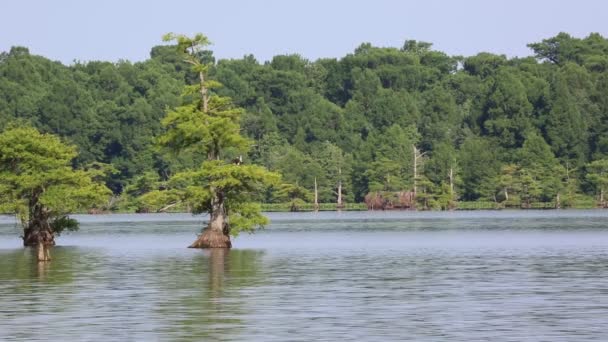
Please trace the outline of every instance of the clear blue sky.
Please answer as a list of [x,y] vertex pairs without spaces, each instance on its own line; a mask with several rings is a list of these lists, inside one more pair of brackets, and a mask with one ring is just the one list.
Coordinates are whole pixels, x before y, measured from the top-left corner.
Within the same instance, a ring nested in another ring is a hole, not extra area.
[[161,44],[161,37],[165,32],[190,33],[203,32],[215,43],[212,48],[218,58],[237,58],[252,53],[262,62],[277,54],[298,53],[311,60],[323,57],[342,57],[363,42],[370,42],[374,45],[400,47],[406,38],[432,42],[435,48],[453,55],[472,55],[484,51],[515,56],[525,56],[531,54],[526,44],[554,36],[562,30],[580,38],[596,31],[608,38],[608,1],[598,0],[463,0],[459,1],[439,0],[400,1],[396,0],[304,0],[241,0],[174,0],[170,1],[100,0],[96,1],[78,0],[4,0],[0,9],[0,51],[7,51],[13,44],[29,47],[31,52],[67,63],[74,61],[129,59],[135,61],[146,59],[152,46]]

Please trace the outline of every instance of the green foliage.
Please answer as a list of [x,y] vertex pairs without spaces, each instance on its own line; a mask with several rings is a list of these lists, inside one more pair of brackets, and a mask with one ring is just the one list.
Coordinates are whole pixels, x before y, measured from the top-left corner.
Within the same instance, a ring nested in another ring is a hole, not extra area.
[[588,172],[587,176],[587,180],[595,187],[596,192],[600,194],[600,200],[602,207],[604,204],[604,195],[608,189],[608,159],[602,159],[591,162],[587,166]]
[[[600,190],[588,164],[608,157],[608,40],[595,32],[582,39],[563,33],[529,45],[536,57],[512,58],[487,52],[468,57],[450,56],[434,49],[431,43],[407,39],[401,47],[377,47],[365,42],[343,58],[309,61],[296,54],[276,56],[268,63],[259,63],[252,54],[239,59],[215,61],[206,36],[165,35],[164,39],[174,45],[153,46],[150,59],[139,63],[94,61],[66,66],[29,53],[25,47],[14,47],[0,56],[0,128],[18,118],[45,133],[57,134],[77,147],[78,153],[72,163],[79,169],[88,169],[93,162],[111,165],[116,170],[96,176],[121,197],[125,207],[143,211],[155,211],[177,202],[188,208],[180,195],[138,197],[149,192],[169,190],[168,178],[188,170],[198,170],[209,157],[227,162],[239,156],[283,174],[285,182],[312,191],[316,178],[321,202],[337,201],[336,187],[340,181],[346,201],[361,201],[370,190],[405,191],[413,189],[413,144],[424,154],[418,173],[432,183],[426,187],[439,208],[456,199],[466,201],[488,200],[506,206],[503,184],[511,174],[514,186],[507,193],[512,206],[528,201],[561,202],[564,207]],[[277,187],[260,195],[262,201],[277,201]],[[343,175],[337,175],[337,165],[343,163]]]
[[593,33],[584,39],[577,39],[564,32],[560,32],[557,36],[547,39],[545,39],[541,42],[527,45],[535,52],[537,58],[560,65],[562,65],[567,62],[573,62],[584,65],[599,61],[596,57],[608,54],[608,43],[602,36],[597,33]]
[[60,216],[53,220],[50,224],[52,229],[54,233],[58,234],[58,235],[65,230],[71,231],[75,231],[79,229],[79,225],[78,221],[72,218],[65,216]]
[[276,191],[273,193],[275,202],[287,202],[295,200],[299,200],[303,202],[310,202],[313,198],[313,194],[307,189],[296,184],[283,183],[283,184],[278,185]]
[[463,143],[459,154],[460,164],[462,169],[463,193],[464,200],[476,200],[480,198],[484,198],[490,200],[494,200],[495,190],[494,178],[498,175],[501,167],[501,163],[498,159],[499,149],[490,141],[486,139],[478,137],[469,137]]
[[[438,188],[438,186],[432,182],[427,178],[423,176],[419,176],[417,183],[417,191],[416,196],[417,208],[424,210],[441,209],[442,205],[448,206],[445,198],[438,198],[440,197],[444,197]],[[448,198],[447,202],[449,202]]]
[[398,191],[409,190],[413,185],[413,146],[417,143],[419,136],[414,126],[409,126],[405,128],[395,124],[388,128],[383,134],[373,135],[368,138],[368,141],[375,146],[372,156],[372,160],[365,173],[369,182],[369,191],[375,191],[381,190],[386,191]]
[[180,192],[172,190],[153,190],[148,192],[147,192],[134,199],[135,208],[136,212],[144,213],[149,212],[163,212],[181,203],[182,203],[182,197]]
[[344,152],[341,148],[327,141],[320,145],[318,149],[314,154],[321,169],[321,173],[318,179],[319,195],[319,201],[324,202],[336,202],[338,198],[338,191],[342,191],[343,201],[345,196],[350,201],[352,201],[351,183],[352,175],[352,155]]
[[270,140],[274,137],[269,135],[268,140],[262,140],[261,145],[263,149],[259,162],[269,169],[280,173],[284,181],[291,184],[297,184],[306,189],[313,190],[316,177],[322,183],[323,177],[323,169],[318,160],[308,154],[288,145],[282,140]]
[[71,213],[92,208],[99,208],[106,203],[111,193],[105,186],[93,180],[96,172],[73,169],[72,163],[76,156],[76,148],[63,143],[58,137],[47,134],[41,134],[31,126],[8,126],[0,135],[0,178],[2,182],[0,186],[0,212],[15,214],[20,218],[22,223],[26,226],[31,220],[40,220],[39,213],[43,213],[46,219],[57,234],[66,229],[72,230],[77,229],[77,222],[66,217]]
[[[247,153],[252,142],[240,134],[240,120],[243,110],[233,105],[230,98],[218,95],[214,90],[221,87],[221,83],[208,79],[208,71],[213,65],[200,59],[198,53],[210,42],[204,35],[198,34],[191,38],[181,35],[168,34],[163,39],[167,41],[176,41],[178,50],[191,66],[191,71],[197,73],[199,77],[196,84],[186,86],[183,94],[184,104],[169,111],[162,124],[166,132],[158,138],[159,145],[179,153],[190,153],[208,156],[199,167],[190,167],[173,175],[168,181],[168,188],[150,192],[140,197],[140,201],[148,206],[157,207],[159,203],[184,202],[193,213],[207,213],[213,216],[219,210],[224,210],[230,222],[230,234],[235,236],[244,231],[250,231],[269,222],[261,213],[260,204],[255,204],[266,187],[278,183],[279,175],[256,165],[242,165],[242,154]],[[237,162],[229,161],[237,155]]]
[[178,173],[169,180],[170,190],[166,191],[157,191],[143,196],[142,201],[147,199],[167,203],[182,201],[196,214],[201,213],[209,213],[213,210],[212,205],[213,196],[218,192],[222,193],[226,200],[226,210],[230,218],[231,233],[234,237],[243,231],[250,231],[267,223],[266,219],[260,214],[259,205],[254,202],[260,201],[260,195],[266,187],[279,183],[279,174],[268,172],[265,168],[254,165],[238,165],[218,160],[211,160],[203,163],[199,169],[190,170]]
[[531,127],[532,111],[533,107],[528,100],[525,87],[522,83],[513,73],[506,69],[499,71],[496,77],[487,103],[486,116],[483,125],[486,133],[490,136],[496,137],[502,146],[509,148],[516,148],[522,145],[525,135]]
[[264,168],[256,165],[239,165],[219,160],[210,160],[203,163],[199,169],[190,170],[178,173],[171,178],[169,182],[174,189],[182,189],[186,195],[186,201],[190,201],[189,198],[195,198],[190,204],[192,206],[194,213],[202,213],[210,211],[210,204],[208,200],[212,197],[214,191],[221,188],[227,199],[228,203],[239,203],[254,200],[262,191],[266,186],[276,184],[279,179],[278,174],[269,172]]

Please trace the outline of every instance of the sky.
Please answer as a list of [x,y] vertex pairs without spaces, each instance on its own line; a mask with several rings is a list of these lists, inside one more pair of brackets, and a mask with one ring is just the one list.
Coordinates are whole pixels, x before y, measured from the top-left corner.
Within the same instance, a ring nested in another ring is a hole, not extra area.
[[213,43],[212,49],[217,58],[239,58],[251,53],[261,62],[269,60],[275,55],[296,53],[310,60],[328,57],[340,58],[351,52],[363,42],[369,42],[376,46],[402,47],[404,41],[410,39],[431,42],[434,48],[452,55],[471,56],[483,51],[521,57],[532,54],[526,44],[552,37],[563,31],[581,39],[594,31],[608,38],[608,1],[598,0],[462,0],[458,1],[442,0],[367,0],[266,0],[175,0],[169,1],[141,0],[0,0],[0,51],[8,51],[12,45],[26,46],[33,53],[69,64],[76,61],[104,60],[115,61],[122,59],[137,61],[145,60],[153,46],[162,44],[161,37],[168,32],[190,34],[201,32],[208,36]]

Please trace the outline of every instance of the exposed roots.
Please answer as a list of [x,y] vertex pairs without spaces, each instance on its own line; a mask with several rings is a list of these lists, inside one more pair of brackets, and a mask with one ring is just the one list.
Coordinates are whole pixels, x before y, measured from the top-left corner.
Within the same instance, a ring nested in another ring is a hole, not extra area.
[[37,247],[41,243],[48,246],[55,246],[54,234],[49,230],[30,229],[32,228],[25,230],[23,238],[23,242],[24,246],[29,247]]
[[23,242],[24,246],[29,247],[33,247],[37,249],[37,258],[39,262],[50,261],[50,248],[55,245],[54,235],[48,226],[42,229],[38,226],[33,226],[33,225],[24,231]]
[[188,248],[232,248],[230,236],[225,234],[221,231],[211,229],[207,227],[198,238]]

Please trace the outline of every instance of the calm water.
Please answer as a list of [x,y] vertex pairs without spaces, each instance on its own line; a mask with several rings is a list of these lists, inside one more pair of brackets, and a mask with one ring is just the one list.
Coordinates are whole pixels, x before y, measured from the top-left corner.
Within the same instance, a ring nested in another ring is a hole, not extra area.
[[51,263],[37,264],[31,251],[20,246],[19,232],[11,218],[0,218],[0,340],[51,340],[58,341],[123,340],[197,341],[206,340],[273,341],[404,340],[433,341],[608,341],[608,211],[561,211],[503,212],[411,213],[405,212],[272,214],[273,224],[261,233],[238,236],[231,251],[204,251],[185,248],[195,237],[203,218],[186,215],[131,215],[81,216],[81,231],[59,237]]

